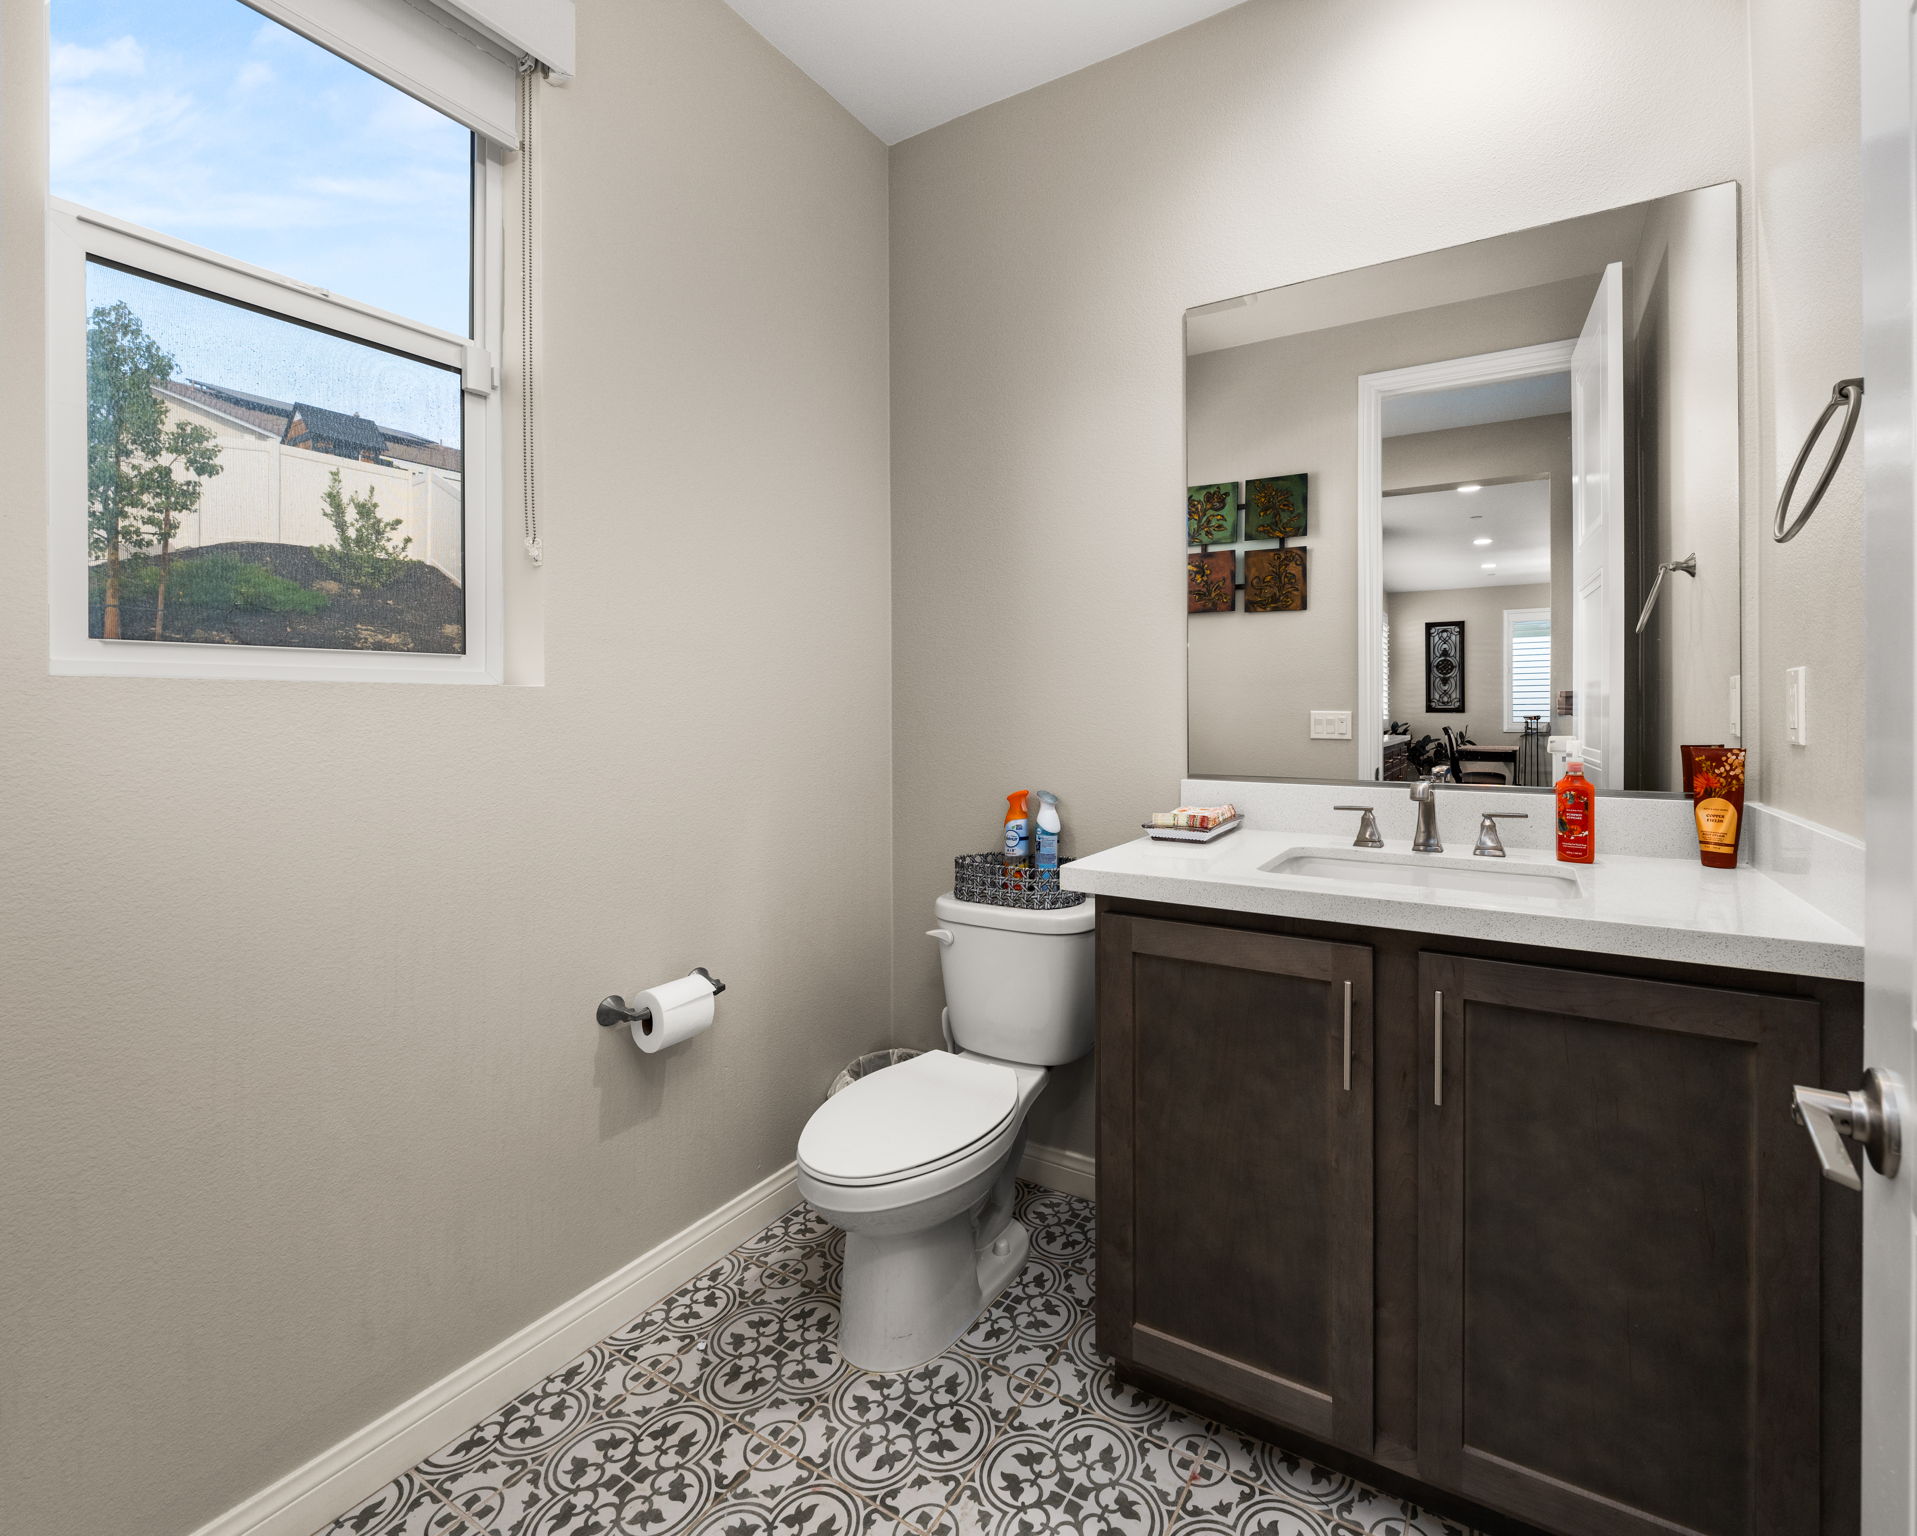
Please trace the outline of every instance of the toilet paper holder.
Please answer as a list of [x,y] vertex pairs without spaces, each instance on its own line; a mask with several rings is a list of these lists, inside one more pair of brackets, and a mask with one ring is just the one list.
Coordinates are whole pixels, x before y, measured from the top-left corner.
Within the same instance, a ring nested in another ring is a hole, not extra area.
[[[595,1016],[599,1027],[608,1028],[624,1024],[637,1024],[646,1029],[651,1025],[652,1017],[650,1009],[629,1007],[622,996],[614,994],[602,999],[597,1007]],[[714,997],[727,989],[723,982],[713,977],[705,967],[699,966],[689,973],[704,977],[711,986]]]

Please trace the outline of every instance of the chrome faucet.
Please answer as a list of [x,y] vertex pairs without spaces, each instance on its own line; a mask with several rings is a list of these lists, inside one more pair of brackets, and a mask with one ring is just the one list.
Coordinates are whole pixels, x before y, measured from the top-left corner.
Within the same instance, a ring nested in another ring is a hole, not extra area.
[[1507,856],[1500,837],[1497,822],[1502,819],[1528,819],[1529,813],[1497,812],[1483,812],[1481,818],[1476,843],[1473,850],[1475,856],[1502,858]]
[[1435,782],[1427,776],[1410,785],[1410,797],[1417,807],[1417,827],[1410,847],[1414,853],[1440,853],[1444,851],[1437,828]]

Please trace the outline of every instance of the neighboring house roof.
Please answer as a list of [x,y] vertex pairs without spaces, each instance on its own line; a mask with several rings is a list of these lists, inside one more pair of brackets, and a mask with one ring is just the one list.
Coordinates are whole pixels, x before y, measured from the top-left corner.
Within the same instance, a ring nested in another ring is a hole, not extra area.
[[276,439],[282,437],[287,414],[269,410],[235,397],[236,392],[226,391],[184,380],[174,379],[161,386],[162,391],[200,409],[229,419]]
[[182,381],[175,380],[154,387],[156,393],[224,426],[234,428],[251,435],[277,440],[282,437],[283,425],[278,419],[219,398]]
[[172,381],[176,385],[184,382],[209,395],[215,396],[231,404],[255,409],[274,416],[283,422],[289,418],[294,408],[292,402],[286,402],[206,381]]
[[385,452],[387,458],[397,462],[457,471],[461,470],[461,450],[446,445],[434,443],[421,443],[393,438],[390,434]]
[[354,459],[367,452],[404,462],[459,472],[462,467],[462,450],[416,433],[384,427],[367,418],[300,403],[284,401],[208,381],[173,379],[162,390],[199,409],[216,414],[280,440],[293,441],[293,419],[298,413],[305,437],[331,445],[327,450]]
[[326,444],[329,451],[343,456],[358,457],[361,453],[384,454],[387,440],[376,422],[355,414],[351,415],[297,401],[287,425],[285,442],[301,447],[308,441]]

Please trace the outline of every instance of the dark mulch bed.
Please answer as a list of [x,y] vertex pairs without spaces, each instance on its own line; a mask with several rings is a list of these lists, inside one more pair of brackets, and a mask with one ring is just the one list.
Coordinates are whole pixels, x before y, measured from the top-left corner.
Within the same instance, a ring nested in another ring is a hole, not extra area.
[[[155,604],[151,594],[122,596],[121,627],[123,639],[354,650],[462,653],[464,598],[462,588],[436,568],[412,559],[393,581],[376,589],[351,589],[338,584],[309,547],[265,542],[232,542],[174,553],[163,636],[154,635]],[[182,601],[176,588],[183,566],[216,556],[236,558],[326,597],[325,607],[314,613],[286,612],[223,604],[216,606]],[[90,571],[89,634],[101,637],[104,600],[104,568]],[[146,556],[125,561],[128,571],[158,562]]]

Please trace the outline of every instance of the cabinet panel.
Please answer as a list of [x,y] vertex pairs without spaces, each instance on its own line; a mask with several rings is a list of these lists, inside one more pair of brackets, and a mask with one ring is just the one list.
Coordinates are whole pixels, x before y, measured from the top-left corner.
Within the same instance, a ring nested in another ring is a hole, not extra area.
[[1362,1450],[1371,1442],[1371,955],[1364,947],[1121,917],[1100,925],[1101,1264],[1099,1332],[1105,1350],[1317,1437]]
[[1789,1086],[1818,1072],[1818,1005],[1795,999],[1426,953],[1420,957],[1426,1098],[1420,1135],[1418,1469],[1431,1481],[1571,1536],[1730,1535],[1810,1531],[1817,1526],[1819,1203],[1816,1170],[1788,1116]]

